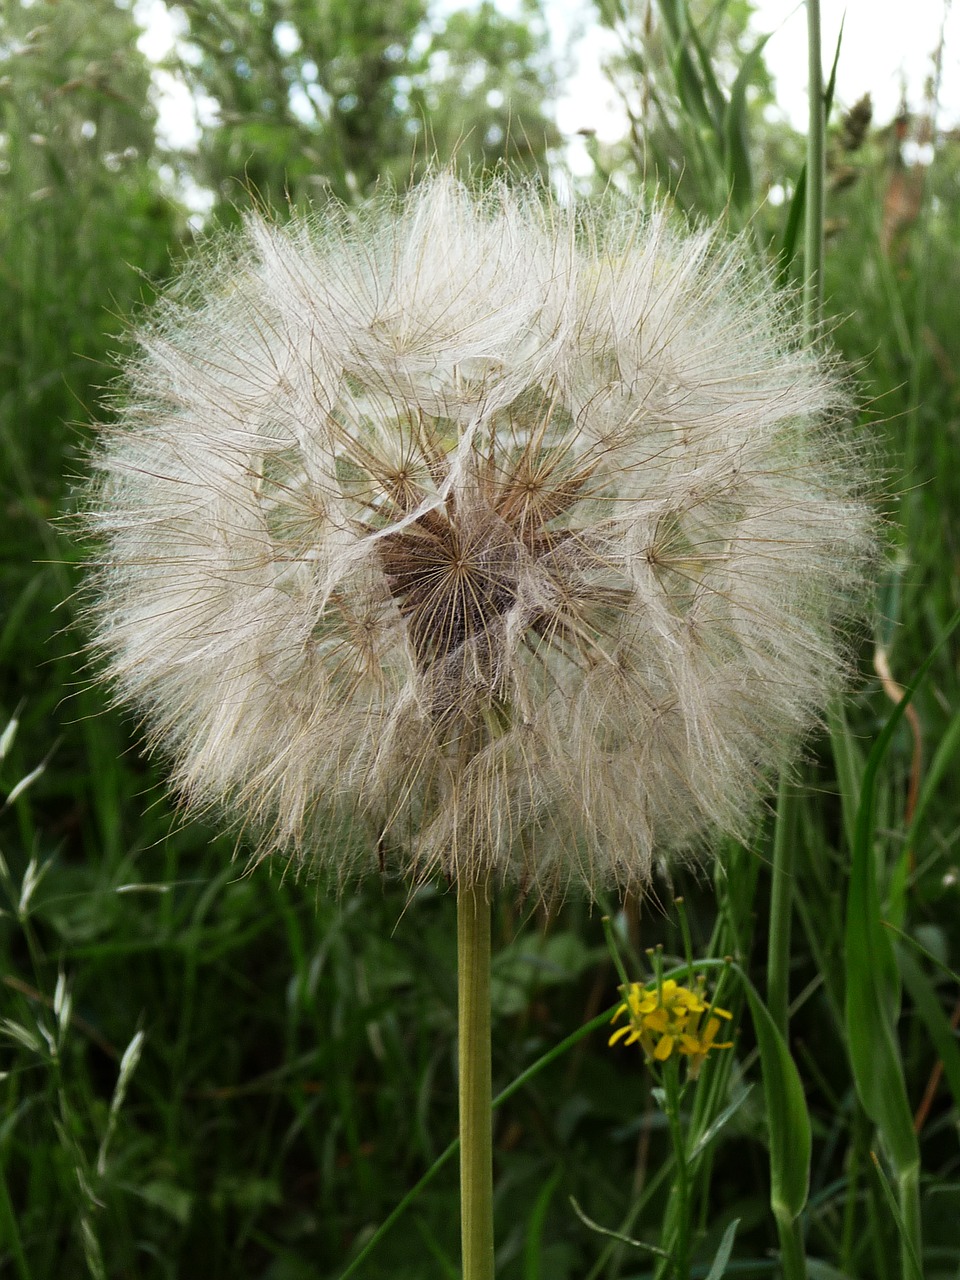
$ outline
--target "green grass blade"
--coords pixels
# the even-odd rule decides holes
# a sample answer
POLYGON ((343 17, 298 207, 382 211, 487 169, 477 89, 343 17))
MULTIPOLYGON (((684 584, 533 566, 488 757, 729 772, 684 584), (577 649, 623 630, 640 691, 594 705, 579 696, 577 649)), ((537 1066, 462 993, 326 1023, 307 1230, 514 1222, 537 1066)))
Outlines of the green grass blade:
POLYGON ((753 198, 753 177, 749 146, 748 116, 746 98, 746 93, 751 77, 762 62, 762 52, 770 36, 763 36, 745 58, 732 87, 729 100, 724 111, 723 128, 726 172, 732 204, 738 208, 745 208, 753 198))
POLYGON ((752 1086, 747 1086, 739 1091, 730 1103, 725 1106, 699 1137, 690 1150, 689 1159, 691 1166, 698 1159, 741 1108, 746 1101, 752 1091, 752 1086))
POLYGON ((688 37, 696 53, 699 64, 702 81, 714 121, 722 121, 725 108, 724 95, 715 75, 710 51, 702 39, 699 31, 688 15, 687 24, 688 37))
POLYGON ((562 1166, 554 1172, 544 1185, 537 1197, 527 1225, 524 1253, 524 1280, 545 1280, 542 1262, 544 1226, 550 1204, 562 1176, 563 1171, 562 1166))
POLYGON ((920 1159, 895 1031, 899 1011, 898 972, 890 940, 882 926, 872 849, 868 835, 855 851, 847 907, 846 944, 847 978, 845 1005, 845 1024, 855 1084, 864 1109, 881 1131, 897 1169, 903 1172, 920 1159))
POLYGON ((904 983, 919 1014, 926 1027, 943 1067, 943 1071, 954 1100, 955 1105, 960 1106, 960 1046, 931 982, 913 955, 902 947, 896 955, 904 983))
POLYGON ((951 720, 939 744, 925 776, 904 845, 909 849, 915 846, 920 829, 939 786, 960 746, 960 708, 951 720))
POLYGON ((874 844, 878 779, 881 765, 910 700, 942 646, 960 622, 958 611, 906 690, 871 749, 863 774, 854 838, 845 935, 847 978, 845 1004, 845 1025, 855 1085, 865 1111, 878 1128, 896 1171, 900 1197, 900 1215, 903 1228, 902 1267, 905 1273, 912 1260, 922 1256, 919 1193, 919 1146, 905 1083, 896 1026, 899 1013, 899 973, 889 932, 883 927, 874 844))
POLYGON ((18 1280, 31 1280, 32 1274, 26 1258, 17 1222, 17 1217, 10 1199, 4 1168, 0 1167, 0 1224, 12 1255, 18 1280))
POLYGON ((693 25, 686 0, 660 0, 659 8, 664 21, 670 45, 670 64, 678 99, 688 116, 707 128, 716 124, 708 103, 704 85, 689 49, 689 44, 693 42, 693 25))
POLYGON ((847 980, 845 1014, 848 1042, 856 1089, 866 1112, 879 1127, 900 1176, 920 1162, 896 1036, 899 996, 899 973, 891 939, 882 924, 874 852, 874 831, 877 787, 880 767, 908 704, 939 649, 960 622, 960 610, 949 623, 937 648, 930 654, 892 713, 870 752, 863 775, 855 829, 846 923, 847 980))
POLYGON ((704 1280, 721 1280, 725 1274, 732 1250, 737 1228, 741 1219, 734 1219, 728 1226, 725 1231, 719 1247, 709 1271, 704 1280))
POLYGON ((805 1207, 808 1197, 812 1140, 810 1123, 802 1081, 785 1041, 763 1001, 743 971, 739 970, 746 990, 760 1054, 770 1140, 771 1205, 778 1222, 795 1222, 805 1207))
POLYGON ((796 254, 805 211, 807 174, 805 164, 800 171, 790 203, 779 256, 778 285, 784 287, 787 281, 788 269, 796 254))
POLYGON ((824 102, 825 118, 829 119, 835 91, 836 80, 846 15, 844 13, 842 18, 830 74, 824 92, 824 102))
MULTIPOLYGON (((870 1152, 877 1176, 903 1244, 905 1257, 908 1265, 904 1272, 909 1271, 909 1280, 924 1280, 923 1270, 918 1253, 910 1237, 910 1233, 890 1184, 884 1173, 880 1162, 875 1153, 870 1152)), ((908 1280, 906 1273, 903 1280, 908 1280)))
POLYGON ((856 836, 856 825, 861 793, 862 779, 865 765, 860 748, 849 727, 842 704, 838 704, 828 711, 828 727, 840 791, 840 800, 845 834, 848 845, 852 850, 856 836))

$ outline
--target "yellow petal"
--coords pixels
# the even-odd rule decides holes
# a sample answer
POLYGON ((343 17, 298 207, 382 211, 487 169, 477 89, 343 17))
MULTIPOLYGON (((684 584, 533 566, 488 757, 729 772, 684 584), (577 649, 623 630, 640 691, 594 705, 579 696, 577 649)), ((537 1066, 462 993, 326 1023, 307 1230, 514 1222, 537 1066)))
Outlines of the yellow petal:
POLYGON ((659 1061, 664 1061, 669 1057, 674 1045, 674 1037, 670 1035, 663 1035, 657 1044, 654 1053, 654 1057, 659 1061))

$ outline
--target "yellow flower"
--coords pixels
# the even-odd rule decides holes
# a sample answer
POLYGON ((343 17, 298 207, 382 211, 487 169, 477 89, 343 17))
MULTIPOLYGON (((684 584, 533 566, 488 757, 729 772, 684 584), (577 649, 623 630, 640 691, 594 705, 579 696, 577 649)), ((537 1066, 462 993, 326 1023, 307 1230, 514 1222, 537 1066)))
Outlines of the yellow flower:
POLYGON ((625 998, 614 1014, 613 1022, 625 1013, 629 1021, 611 1035, 608 1042, 611 1046, 621 1040, 627 1045, 639 1043, 648 1059, 664 1063, 674 1052, 687 1058, 688 1075, 695 1079, 710 1050, 732 1047, 732 1042, 717 1043, 716 1038, 723 1019, 732 1019, 730 1012, 712 1005, 704 999, 704 983, 698 979, 695 988, 684 987, 671 978, 649 987, 634 982, 622 991, 625 998))

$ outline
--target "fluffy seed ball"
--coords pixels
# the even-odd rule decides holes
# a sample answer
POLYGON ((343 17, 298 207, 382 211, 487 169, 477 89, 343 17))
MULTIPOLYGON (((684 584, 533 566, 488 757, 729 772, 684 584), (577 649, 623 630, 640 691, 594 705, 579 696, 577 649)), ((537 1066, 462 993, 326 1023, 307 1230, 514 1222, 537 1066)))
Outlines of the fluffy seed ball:
POLYGON ((413 875, 516 882, 543 894, 576 881, 643 888, 657 855, 694 848, 717 830, 743 834, 773 769, 785 763, 837 684, 843 663, 838 631, 871 556, 871 517, 859 498, 838 421, 844 392, 822 356, 801 348, 767 282, 711 232, 677 234, 661 210, 640 217, 558 208, 499 186, 481 198, 441 175, 399 204, 385 199, 354 216, 335 208, 281 228, 253 218, 217 261, 198 264, 141 337, 141 356, 127 368, 117 425, 104 429, 85 521, 102 546, 92 608, 97 643, 119 697, 141 708, 149 741, 172 758, 175 785, 190 803, 227 812, 254 834, 260 850, 289 849, 346 877, 380 860, 413 875))

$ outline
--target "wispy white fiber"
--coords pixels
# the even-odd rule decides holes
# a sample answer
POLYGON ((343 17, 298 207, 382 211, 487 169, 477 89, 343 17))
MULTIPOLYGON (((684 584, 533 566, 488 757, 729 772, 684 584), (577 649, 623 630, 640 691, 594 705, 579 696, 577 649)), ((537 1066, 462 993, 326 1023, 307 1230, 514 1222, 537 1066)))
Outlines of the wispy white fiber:
POLYGON ((845 389, 824 354, 803 348, 768 282, 713 231, 678 232, 661 210, 624 218, 608 207, 565 210, 499 185, 482 197, 441 174, 400 202, 384 198, 354 215, 335 208, 283 227, 253 218, 216 260, 200 258, 141 335, 140 356, 127 367, 115 425, 103 429, 84 520, 102 548, 91 591, 95 642, 119 700, 140 708, 150 743, 171 759, 175 785, 189 803, 233 815, 264 851, 289 850, 343 878, 382 864, 419 876, 507 880, 544 895, 573 883, 645 887, 656 855, 695 849, 719 831, 743 835, 775 769, 788 763, 844 672, 843 624, 857 605, 873 550, 873 518, 860 497, 857 460, 844 442, 845 389))

